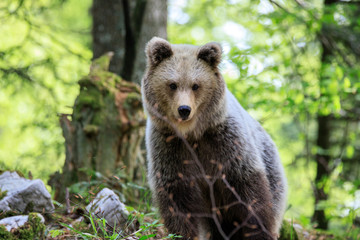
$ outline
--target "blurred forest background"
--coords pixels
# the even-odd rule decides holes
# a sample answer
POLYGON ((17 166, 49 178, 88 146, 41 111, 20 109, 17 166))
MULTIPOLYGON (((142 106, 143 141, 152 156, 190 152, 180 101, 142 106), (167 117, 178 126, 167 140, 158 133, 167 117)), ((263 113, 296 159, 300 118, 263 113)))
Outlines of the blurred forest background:
POLYGON ((136 186, 143 189, 145 181, 145 168, 139 169, 137 165, 144 166, 143 152, 139 152, 143 135, 143 114, 136 102, 140 99, 138 88, 130 83, 122 83, 122 89, 132 89, 135 101, 129 103, 133 120, 127 115, 128 127, 115 126, 116 132, 112 128, 111 117, 94 122, 94 115, 107 116, 120 104, 109 105, 107 96, 120 89, 111 89, 106 84, 95 89, 103 94, 89 100, 86 94, 92 94, 94 83, 83 77, 88 75, 92 59, 97 58, 109 51, 115 52, 109 69, 131 83, 139 83, 145 66, 144 45, 154 35, 166 38, 172 43, 182 43, 200 45, 212 41, 220 42, 224 51, 221 69, 229 88, 248 112, 263 125, 277 144, 286 173, 289 186, 287 218, 293 219, 304 226, 325 229, 341 235, 356 238, 360 231, 360 67, 360 2, 356 0, 316 0, 312 1, 294 0, 198 0, 139 0, 135 1, 119 0, 37 0, 2 0, 0 7, 0 169, 21 170, 47 182, 59 180, 64 186, 53 186, 53 194, 61 201, 65 185, 72 186, 72 191, 81 191, 78 182, 88 180, 89 175, 100 178, 116 174, 129 186, 136 186), (76 157, 69 146, 77 146, 76 157), (114 140, 117 154, 113 157, 114 140), (75 136, 69 136, 70 131, 76 131, 75 136))

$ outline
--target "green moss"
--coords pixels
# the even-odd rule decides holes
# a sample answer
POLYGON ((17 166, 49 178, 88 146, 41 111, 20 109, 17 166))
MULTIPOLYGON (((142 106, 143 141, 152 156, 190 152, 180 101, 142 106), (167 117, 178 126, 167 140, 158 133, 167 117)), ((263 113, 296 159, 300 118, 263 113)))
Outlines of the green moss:
POLYGON ((26 225, 20 227, 17 229, 12 230, 12 232, 7 231, 5 227, 4 226, 0 226, 0 239, 6 239, 13 240, 17 239, 28 240, 32 240, 45 239, 45 225, 41 222, 41 218, 35 213, 30 213, 29 215, 28 222, 24 224, 26 225))
POLYGON ((123 81, 122 80, 121 84, 122 85, 117 88, 128 88, 131 92, 135 92, 139 94, 141 94, 140 86, 131 82, 123 81))
POLYGON ((28 213, 34 211, 34 206, 35 206, 33 202, 29 202, 25 208, 23 212, 26 213, 28 213))
POLYGON ((98 89, 94 87, 90 87, 81 91, 75 102, 74 109, 74 116, 75 120, 78 120, 82 118, 82 113, 85 107, 93 110, 98 110, 104 107, 104 102, 103 97, 101 93, 98 89))
POLYGON ((92 62, 92 65, 90 71, 91 73, 95 73, 99 71, 105 71, 109 69, 110 61, 113 55, 113 53, 111 52, 109 52, 96 59, 92 62))
POLYGON ((94 84, 88 76, 87 76, 85 77, 84 77, 78 81, 79 86, 80 84, 81 89, 92 87, 97 86, 95 85, 94 84))
POLYGON ((93 80, 94 78, 94 82, 98 87, 101 91, 102 90, 114 91, 116 87, 116 83, 117 84, 121 82, 121 78, 118 76, 110 72, 106 72, 104 71, 102 72, 97 72, 97 75, 92 77, 93 80))
POLYGON ((20 215, 20 213, 15 211, 9 211, 3 212, 5 211, 0 211, 0 219, 4 219, 5 218, 14 216, 19 215, 20 215))
POLYGON ((280 231, 280 236, 279 240, 299 240, 298 234, 297 233, 292 224, 291 225, 288 221, 284 220, 282 226, 281 230, 280 231))
POLYGON ((31 213, 30 212, 28 221, 25 225, 21 227, 16 231, 14 233, 17 237, 17 239, 31 240, 34 239, 45 239, 45 225, 41 222, 41 218, 35 213, 31 213))
POLYGON ((99 127, 96 125, 88 124, 83 127, 83 131, 87 134, 97 134, 99 131, 99 127))
POLYGON ((84 117, 89 125, 83 129, 91 134, 100 130, 94 126, 102 127, 106 121, 119 120, 118 116, 119 112, 116 105, 117 100, 117 93, 121 92, 126 93, 127 97, 124 99, 123 106, 127 111, 129 115, 140 107, 141 107, 141 98, 140 89, 138 85, 128 82, 122 80, 121 77, 111 72, 107 71, 108 65, 112 55, 106 54, 101 57, 93 61, 89 75, 79 81, 79 85, 81 86, 80 93, 76 100, 74 107, 74 112, 73 116, 75 121, 82 121, 84 117), (91 120, 87 118, 91 116, 91 120))
POLYGON ((105 118, 104 114, 101 113, 101 112, 98 112, 94 113, 94 114, 93 118, 91 122, 92 125, 101 126, 105 124, 105 118))
POLYGON ((45 223, 44 225, 41 221, 41 218, 36 214, 38 213, 30 213, 29 216, 29 223, 32 225, 34 234, 40 236, 44 236, 45 228, 45 223))
POLYGON ((0 200, 1 200, 7 195, 7 191, 2 191, 0 187, 0 200))
POLYGON ((141 103, 141 96, 140 94, 135 92, 132 92, 128 94, 125 101, 125 106, 128 107, 136 107, 136 105, 141 103))
POLYGON ((85 90, 80 93, 77 99, 77 104, 80 106, 85 106, 83 105, 90 106, 94 109, 97 109, 101 107, 101 99, 102 97, 100 93, 97 89, 93 88, 89 88, 89 89, 85 91, 85 90))
MULTIPOLYGON (((0 170, 0 175, 4 173, 5 172, 9 171, 10 172, 15 172, 21 177, 26 178, 22 171, 19 170, 9 169, 5 166, 1 166, 1 168, 6 168, 2 170, 0 170)), ((25 171, 24 169, 23 171, 25 171)))
POLYGON ((6 239, 11 240, 15 239, 13 235, 14 234, 12 234, 8 231, 7 230, 5 227, 6 226, 0 225, 0 239, 6 239))
POLYGON ((105 92, 115 92, 117 87, 121 82, 122 84, 122 79, 117 75, 113 73, 105 71, 96 71, 95 73, 91 73, 88 77, 83 79, 79 81, 80 86, 84 86, 86 87, 93 86, 99 91, 104 93, 105 92))

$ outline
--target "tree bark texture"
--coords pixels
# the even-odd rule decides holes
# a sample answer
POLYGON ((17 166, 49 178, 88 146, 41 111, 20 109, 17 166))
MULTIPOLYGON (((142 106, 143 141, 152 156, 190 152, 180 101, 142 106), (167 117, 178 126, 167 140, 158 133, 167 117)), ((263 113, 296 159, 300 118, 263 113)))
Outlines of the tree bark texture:
MULTIPOLYGON (((317 228, 324 229, 328 229, 328 220, 326 217, 324 208, 319 208, 319 202, 328 200, 328 194, 325 190, 325 182, 329 179, 331 172, 329 167, 329 163, 331 159, 330 152, 331 145, 330 140, 332 128, 331 127, 331 116, 323 116, 318 113, 317 120, 318 131, 317 134, 317 142, 318 152, 316 155, 316 165, 317 167, 315 180, 314 185, 314 193, 315 201, 314 212, 312 218, 312 222, 317 224, 317 228)), ((322 28, 318 36, 322 47, 322 52, 321 61, 323 65, 328 64, 330 60, 328 59, 333 53, 332 47, 327 40, 326 31, 325 32, 326 26, 322 26, 322 28)), ((321 72, 320 79, 320 87, 324 85, 324 81, 326 80, 321 72)), ((330 0, 325 0, 324 4, 325 10, 328 5, 334 2, 330 0)))
POLYGON ((167 7, 166 0, 94 0, 92 8, 93 22, 92 34, 93 38, 93 48, 94 58, 97 58, 103 54, 110 51, 114 52, 114 56, 110 64, 110 71, 119 74, 123 79, 140 84, 145 68, 145 54, 144 49, 147 42, 154 36, 165 38, 167 37, 167 7))
POLYGON ((316 162, 317 168, 315 180, 314 197, 315 195, 315 208, 314 213, 311 221, 317 223, 317 228, 324 229, 328 229, 328 220, 326 217, 324 209, 318 208, 318 204, 322 201, 326 201, 328 198, 328 194, 324 190, 326 182, 330 176, 331 172, 329 168, 329 163, 331 159, 329 152, 331 146, 330 142, 331 124, 331 120, 330 116, 318 116, 317 121, 318 126, 317 139, 317 145, 319 150, 316 156, 316 162))
POLYGON ((80 88, 80 92, 75 101, 71 118, 66 115, 61 115, 60 122, 65 140, 66 152, 66 158, 62 175, 57 174, 50 184, 54 186, 56 190, 56 200, 64 201, 65 188, 74 183, 89 180, 89 172, 98 172, 105 176, 110 176, 116 173, 117 170, 125 168, 126 178, 131 181, 135 179, 141 179, 141 176, 135 176, 135 172, 142 173, 135 168, 146 165, 143 158, 139 157, 140 151, 140 146, 143 139, 144 133, 145 118, 142 107, 140 90, 139 85, 125 81, 115 74, 108 71, 109 64, 112 53, 109 53, 93 62, 89 75, 79 81, 80 88), (56 183, 61 183, 61 185, 56 186, 56 183))

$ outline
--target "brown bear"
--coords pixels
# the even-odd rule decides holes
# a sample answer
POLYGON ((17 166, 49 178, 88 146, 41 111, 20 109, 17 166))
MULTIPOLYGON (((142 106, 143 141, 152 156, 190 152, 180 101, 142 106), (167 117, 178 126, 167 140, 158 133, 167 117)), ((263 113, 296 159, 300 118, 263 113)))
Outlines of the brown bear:
POLYGON ((241 106, 227 88, 218 67, 221 61, 222 49, 218 43, 208 43, 201 47, 189 45, 173 45, 163 39, 155 37, 146 45, 147 69, 142 80, 143 103, 148 115, 146 130, 146 140, 148 167, 148 177, 153 196, 165 225, 169 232, 179 234, 185 239, 277 239, 286 204, 286 180, 276 147, 268 134, 241 106))

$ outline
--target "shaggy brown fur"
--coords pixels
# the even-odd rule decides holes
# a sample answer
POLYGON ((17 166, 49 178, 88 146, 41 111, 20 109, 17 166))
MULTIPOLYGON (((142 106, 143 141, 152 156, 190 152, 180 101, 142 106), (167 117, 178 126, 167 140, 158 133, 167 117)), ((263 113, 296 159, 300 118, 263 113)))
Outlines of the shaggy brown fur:
POLYGON ((275 145, 259 123, 249 116, 227 89, 224 81, 218 69, 222 51, 218 43, 209 43, 201 47, 186 45, 172 45, 165 40, 154 37, 148 44, 146 50, 148 61, 147 70, 142 81, 143 104, 149 115, 146 132, 146 143, 148 154, 148 178, 154 197, 166 226, 170 232, 180 234, 186 239, 275 239, 279 231, 285 207, 286 191, 286 181, 275 145), (184 118, 179 110, 182 105, 190 109, 189 116, 184 118))

